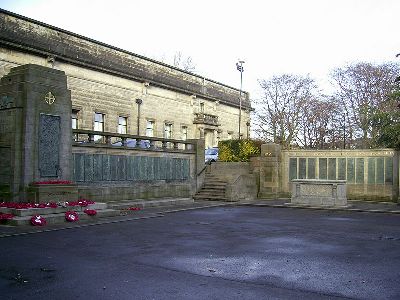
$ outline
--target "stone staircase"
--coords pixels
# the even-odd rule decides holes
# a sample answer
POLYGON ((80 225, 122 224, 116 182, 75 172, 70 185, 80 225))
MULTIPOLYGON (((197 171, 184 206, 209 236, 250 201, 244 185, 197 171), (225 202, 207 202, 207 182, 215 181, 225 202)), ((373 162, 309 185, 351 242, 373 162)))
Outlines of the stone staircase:
POLYGON ((227 201, 226 194, 226 190, 227 182, 219 178, 216 174, 206 173, 204 183, 202 187, 192 198, 196 201, 227 201))

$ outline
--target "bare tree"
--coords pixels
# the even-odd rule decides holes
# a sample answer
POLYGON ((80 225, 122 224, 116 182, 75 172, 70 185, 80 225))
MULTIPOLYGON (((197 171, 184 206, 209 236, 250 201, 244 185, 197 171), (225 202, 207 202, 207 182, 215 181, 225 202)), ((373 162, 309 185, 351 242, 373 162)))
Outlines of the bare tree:
POLYGON ((263 92, 263 98, 257 102, 257 108, 255 112, 257 126, 256 131, 261 139, 281 144, 285 148, 290 148, 294 143, 300 133, 300 124, 305 105, 312 99, 317 87, 313 79, 306 77, 287 74, 272 77, 270 80, 258 80, 263 92))
POLYGON ((187 57, 183 56, 182 52, 180 51, 179 51, 174 54, 173 63, 174 66, 182 69, 189 72, 195 72, 196 68, 194 63, 193 62, 192 57, 188 56, 187 57))
POLYGON ((157 60, 164 63, 168 64, 185 71, 192 72, 192 73, 196 72, 196 67, 191 56, 184 56, 181 51, 176 51, 173 56, 172 58, 171 58, 165 54, 165 53, 158 57, 153 56, 153 59, 157 60))
POLYGON ((299 124, 300 130, 297 139, 299 145, 305 148, 312 149, 317 149, 332 148, 332 141, 336 140, 337 134, 336 130, 338 127, 336 118, 333 117, 337 115, 338 106, 332 99, 326 96, 316 95, 313 97, 308 99, 303 106, 299 124))
POLYGON ((348 132, 354 140, 360 139, 364 148, 372 146, 377 133, 372 121, 375 115, 387 98, 393 89, 395 79, 398 75, 398 65, 390 63, 376 65, 369 63, 357 63, 342 68, 338 68, 333 71, 331 75, 333 82, 336 87, 336 93, 334 95, 340 104, 343 112, 347 117, 346 123, 348 132))

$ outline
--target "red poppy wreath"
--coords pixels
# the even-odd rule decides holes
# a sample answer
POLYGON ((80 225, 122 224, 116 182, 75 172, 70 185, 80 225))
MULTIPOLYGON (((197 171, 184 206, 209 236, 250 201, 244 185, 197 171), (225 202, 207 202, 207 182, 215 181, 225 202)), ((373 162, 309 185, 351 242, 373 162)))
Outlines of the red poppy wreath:
POLYGON ((31 217, 31 221, 30 219, 32 225, 37 226, 45 226, 47 223, 46 219, 39 215, 35 215, 31 217))
POLYGON ((97 211, 96 210, 86 209, 85 208, 84 213, 85 213, 90 216, 93 216, 97 214, 97 211))
POLYGON ((70 222, 74 222, 79 220, 79 216, 78 216, 77 212, 73 211, 67 211, 65 214, 65 219, 70 222))

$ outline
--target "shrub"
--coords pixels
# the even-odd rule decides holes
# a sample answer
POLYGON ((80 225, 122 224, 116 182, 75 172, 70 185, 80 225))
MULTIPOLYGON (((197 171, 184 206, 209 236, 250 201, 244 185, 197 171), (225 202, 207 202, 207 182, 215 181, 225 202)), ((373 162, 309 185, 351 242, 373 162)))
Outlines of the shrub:
POLYGON ((219 158, 218 156, 219 161, 228 162, 248 162, 251 156, 256 156, 260 154, 260 150, 262 142, 253 140, 228 140, 219 142, 218 146, 219 150, 219 158))

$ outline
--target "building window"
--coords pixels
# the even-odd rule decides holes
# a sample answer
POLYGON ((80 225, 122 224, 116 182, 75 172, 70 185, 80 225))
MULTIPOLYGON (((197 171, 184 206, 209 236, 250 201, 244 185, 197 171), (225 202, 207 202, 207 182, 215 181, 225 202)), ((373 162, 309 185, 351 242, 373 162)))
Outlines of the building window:
POLYGON ((72 112, 71 117, 72 125, 72 129, 78 129, 78 116, 79 110, 77 110, 73 109, 72 112))
POLYGON ((150 120, 147 120, 146 129, 146 136, 153 137, 154 135, 154 121, 150 120))
POLYGON ((118 133, 121 134, 127 134, 127 117, 125 117, 119 116, 118 119, 118 133))
POLYGON ((188 127, 186 126, 182 126, 181 128, 182 136, 182 140, 187 140, 188 136, 188 127))
MULTIPOLYGON (((104 132, 104 123, 105 115, 101 113, 95 113, 94 126, 94 131, 99 131, 104 132)), ((95 135, 94 138, 95 141, 97 141, 101 139, 103 137, 99 135, 95 135)))
POLYGON ((173 138, 172 137, 172 123, 165 123, 164 126, 164 138, 169 139, 173 138))
POLYGON ((201 102, 200 105, 200 113, 204 113, 204 102, 201 102))
MULTIPOLYGON (((78 114, 79 110, 72 109, 74 110, 72 110, 71 119, 72 125, 72 129, 78 129, 78 114)), ((73 140, 76 141, 78 140, 78 134, 73 134, 73 140)))

